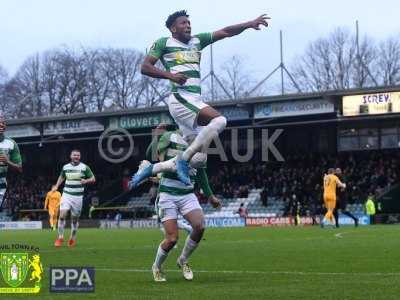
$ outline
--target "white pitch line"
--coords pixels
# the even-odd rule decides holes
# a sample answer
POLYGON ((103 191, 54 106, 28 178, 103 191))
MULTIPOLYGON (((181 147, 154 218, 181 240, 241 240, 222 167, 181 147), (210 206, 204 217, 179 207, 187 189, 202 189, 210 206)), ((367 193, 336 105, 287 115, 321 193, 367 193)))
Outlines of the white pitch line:
POLYGON ((343 238, 342 234, 344 233, 337 233, 333 235, 338 238, 343 238))
MULTIPOLYGON (((81 248, 78 246, 73 249, 70 249, 66 246, 59 248, 48 249, 40 250, 41 253, 52 253, 68 251, 84 252, 97 251, 123 250, 129 251, 133 250, 146 249, 156 249, 157 245, 155 244, 147 244, 143 245, 133 245, 129 248, 117 248, 113 249, 107 248, 101 248, 95 247, 81 248)), ((242 240, 220 241, 211 240, 210 239, 211 243, 207 240, 202 243, 210 243, 211 245, 224 244, 245 244, 262 243, 266 243, 270 244, 272 242, 276 242, 276 240, 270 240, 266 239, 264 240, 242 240)), ((318 240, 326 238, 322 236, 317 236, 315 237, 307 237, 301 240, 318 240)), ((278 241, 289 241, 298 240, 297 238, 285 238, 278 241)))
POLYGON ((357 231, 348 231, 346 232, 340 232, 333 235, 337 238, 343 238, 343 235, 346 234, 353 233, 357 231))
MULTIPOLYGON (((387 273, 375 272, 367 273, 369 272, 363 273, 357 273, 335 272, 313 272, 291 271, 253 271, 231 270, 217 270, 213 271, 209 270, 194 270, 194 272, 201 273, 211 273, 234 274, 250 274, 273 275, 289 275, 312 276, 336 276, 340 275, 359 276, 400 276, 400 272, 398 273, 387 273)), ((95 268, 96 271, 122 272, 145 273, 151 273, 151 269, 126 269, 104 268, 95 268)), ((179 270, 164 270, 167 272, 182 272, 179 270)))

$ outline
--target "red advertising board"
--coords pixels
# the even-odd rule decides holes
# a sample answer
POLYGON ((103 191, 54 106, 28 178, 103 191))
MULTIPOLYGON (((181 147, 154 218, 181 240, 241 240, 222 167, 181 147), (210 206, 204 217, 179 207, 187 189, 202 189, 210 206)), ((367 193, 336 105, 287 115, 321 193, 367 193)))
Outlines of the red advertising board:
MULTIPOLYGON (((251 218, 246 218, 246 226, 255 227, 262 227, 281 226, 287 226, 294 225, 295 221, 293 217, 255 217, 253 218, 249 217, 251 218)), ((301 217, 300 220, 300 224, 298 225, 312 225, 312 218, 310 217, 301 217)))

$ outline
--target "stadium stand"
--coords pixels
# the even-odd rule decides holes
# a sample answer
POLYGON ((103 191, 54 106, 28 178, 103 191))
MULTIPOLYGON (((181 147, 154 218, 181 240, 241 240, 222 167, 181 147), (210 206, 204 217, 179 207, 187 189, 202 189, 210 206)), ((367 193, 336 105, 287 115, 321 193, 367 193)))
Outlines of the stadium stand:
MULTIPOLYGON (((328 167, 333 166, 342 167, 344 174, 344 181, 348 186, 347 193, 348 209, 355 213, 363 213, 363 204, 368 193, 372 192, 378 195, 388 190, 398 182, 400 166, 400 150, 386 150, 384 151, 350 152, 340 153, 334 158, 327 155, 302 155, 288 156, 284 162, 256 163, 223 165, 216 168, 214 163, 209 170, 210 183, 216 194, 223 200, 223 208, 217 212, 201 198, 205 214, 214 217, 225 217, 236 216, 241 202, 246 206, 250 217, 269 217, 293 215, 296 202, 300 202, 302 215, 306 216, 321 211, 321 178, 328 167), (268 200, 264 201, 263 197, 267 196, 268 200)), ((18 216, 18 211, 22 209, 39 209, 43 208, 45 194, 58 176, 34 175, 27 173, 23 177, 10 176, 9 181, 8 202, 15 218, 38 219, 39 215, 34 213, 18 216)), ((109 192, 112 181, 115 186, 112 190, 113 195, 117 196, 124 193, 123 180, 123 175, 119 178, 105 174, 97 174, 97 184, 89 188, 87 200, 94 194, 99 193, 106 188, 109 192)), ((142 211, 136 211, 135 215, 141 215, 152 210, 151 196, 147 194, 149 186, 141 190, 146 193, 141 196, 128 196, 116 204, 115 200, 110 206, 127 206, 131 208, 142 208, 142 211)), ((94 217, 101 217, 105 214, 99 213, 94 217)))

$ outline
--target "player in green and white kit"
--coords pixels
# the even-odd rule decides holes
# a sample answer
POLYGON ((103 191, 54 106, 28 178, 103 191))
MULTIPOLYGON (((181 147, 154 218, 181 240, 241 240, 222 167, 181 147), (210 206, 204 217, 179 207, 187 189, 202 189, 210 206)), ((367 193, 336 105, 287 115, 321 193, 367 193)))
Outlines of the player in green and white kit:
MULTIPOLYGON (((171 81, 171 94, 168 99, 168 105, 170 113, 181 130, 184 137, 190 144, 176 162, 178 178, 184 183, 190 186, 189 169, 189 162, 193 155, 209 145, 213 138, 225 129, 227 121, 221 114, 201 100, 201 83, 200 68, 201 50, 210 44, 225 38, 235 36, 250 28, 259 30, 261 25, 268 26, 268 17, 263 15, 251 21, 226 27, 216 31, 191 35, 191 24, 185 11, 178 11, 169 16, 166 22, 166 26, 173 36, 160 38, 154 43, 144 61, 141 70, 142 74, 155 78, 167 79, 171 81), (166 71, 160 69, 155 66, 159 59, 163 65, 166 71)), ((153 171, 149 170, 141 173, 136 181, 141 181, 153 171)))
POLYGON ((5 136, 6 124, 5 119, 0 116, 0 211, 1 211, 7 187, 7 183, 6 179, 7 173, 9 168, 13 169, 21 173, 22 171, 22 162, 20 152, 18 146, 14 140, 5 136))
MULTIPOLYGON (((166 281, 162 271, 162 265, 167 257, 170 250, 174 247, 177 242, 178 236, 178 214, 181 214, 189 223, 193 230, 187 238, 182 252, 177 261, 178 266, 182 269, 183 275, 186 280, 193 280, 193 273, 188 264, 188 259, 197 247, 204 233, 204 217, 202 209, 194 192, 194 185, 197 183, 211 204, 216 208, 220 206, 220 201, 213 194, 209 186, 204 163, 201 167, 198 163, 197 169, 190 168, 191 180, 191 185, 186 185, 177 178, 176 172, 163 172, 159 184, 159 196, 156 204, 158 215, 163 225, 165 232, 165 238, 159 245, 154 263, 152 267, 153 275, 155 281, 166 281)), ((160 161, 173 159, 187 148, 188 145, 183 138, 179 131, 166 131, 160 138, 157 144, 157 154, 160 161)), ((141 163, 143 164, 149 164, 148 160, 141 163)))
POLYGON ((64 238, 64 231, 66 218, 69 211, 71 212, 71 235, 67 246, 72 247, 76 245, 76 236, 78 228, 78 222, 82 208, 85 185, 95 183, 95 177, 89 166, 88 166, 80 161, 81 155, 80 150, 72 150, 70 156, 71 162, 63 166, 63 167, 53 190, 58 190, 59 186, 65 181, 65 183, 60 204, 60 212, 58 224, 58 236, 55 242, 55 247, 59 247, 62 245, 64 238))
MULTIPOLYGON (((159 123, 153 132, 153 137, 152 141, 148 147, 146 151, 146 160, 142 161, 142 164, 147 164, 150 162, 156 162, 164 160, 164 153, 158 153, 158 147, 159 141, 162 135, 168 131, 174 131, 170 125, 163 123, 159 123)), ((185 230, 190 235, 192 228, 188 223, 183 220, 178 219, 177 222, 178 229, 185 230)), ((161 178, 161 172, 157 176, 148 178, 152 184, 152 189, 157 189, 157 193, 158 194, 158 190, 159 182, 161 178)), ((159 225, 161 230, 165 235, 165 230, 161 222, 160 218, 158 218, 159 225)), ((156 199, 155 204, 156 211, 158 214, 157 206, 159 197, 157 195, 156 199)), ((173 248, 177 248, 176 244, 173 248)))

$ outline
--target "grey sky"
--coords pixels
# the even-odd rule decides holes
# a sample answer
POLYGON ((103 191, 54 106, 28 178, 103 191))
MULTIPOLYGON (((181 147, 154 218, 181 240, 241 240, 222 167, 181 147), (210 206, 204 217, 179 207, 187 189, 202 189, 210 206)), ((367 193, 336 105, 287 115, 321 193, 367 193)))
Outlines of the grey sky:
MULTIPOLYGON (((344 26, 353 29, 355 20, 359 19, 362 34, 366 33, 377 39, 383 39, 400 33, 400 22, 397 15, 400 10, 400 2, 393 0, 372 1, 368 0, 337 0, 333 1, 313 0, 294 1, 284 0, 251 0, 243 1, 221 0, 185 1, 85 0, 0 0, 0 62, 12 75, 25 58, 32 54, 63 45, 78 47, 129 47, 143 50, 159 37, 169 34, 164 25, 167 15, 176 10, 187 9, 191 17, 193 33, 215 30, 225 26, 254 18, 263 13, 268 13, 272 18, 269 28, 261 31, 249 31, 231 39, 219 42, 214 48, 216 66, 220 65, 234 54, 241 56, 247 63, 247 69, 259 78, 268 73, 279 63, 279 29, 284 30, 285 60, 288 65, 297 55, 301 53, 310 41, 327 34, 337 26, 344 26)), ((208 70, 208 64, 203 66, 203 76, 208 70)), ((207 64, 208 51, 204 56, 207 64)))

